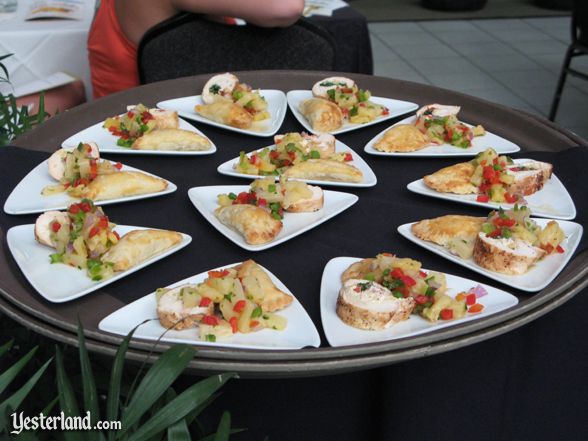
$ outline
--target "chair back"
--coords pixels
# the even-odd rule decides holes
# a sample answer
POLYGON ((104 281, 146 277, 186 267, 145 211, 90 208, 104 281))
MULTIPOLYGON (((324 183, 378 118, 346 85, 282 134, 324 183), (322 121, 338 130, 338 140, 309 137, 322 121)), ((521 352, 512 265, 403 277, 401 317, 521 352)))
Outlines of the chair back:
POLYGON ((572 15, 572 41, 577 42, 585 46, 588 46, 588 0, 574 0, 574 5, 572 15))
POLYGON ((196 14, 182 13, 157 25, 148 31, 141 41, 138 50, 138 65, 141 84, 199 74, 230 71, 277 69, 322 70, 334 70, 336 47, 333 37, 322 28, 304 19, 287 28, 263 28, 251 25, 240 26, 223 24, 209 21, 196 14))

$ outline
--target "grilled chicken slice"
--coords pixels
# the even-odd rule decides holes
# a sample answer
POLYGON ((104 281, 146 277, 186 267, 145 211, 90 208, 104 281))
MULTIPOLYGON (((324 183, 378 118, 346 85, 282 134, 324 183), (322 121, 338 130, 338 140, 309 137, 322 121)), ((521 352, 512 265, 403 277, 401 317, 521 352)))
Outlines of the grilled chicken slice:
POLYGON ((474 245, 473 256, 474 261, 483 268, 503 274, 514 275, 520 275, 526 273, 532 265, 533 265, 547 253, 540 248, 535 247, 520 239, 510 238, 490 238, 480 231, 474 245))

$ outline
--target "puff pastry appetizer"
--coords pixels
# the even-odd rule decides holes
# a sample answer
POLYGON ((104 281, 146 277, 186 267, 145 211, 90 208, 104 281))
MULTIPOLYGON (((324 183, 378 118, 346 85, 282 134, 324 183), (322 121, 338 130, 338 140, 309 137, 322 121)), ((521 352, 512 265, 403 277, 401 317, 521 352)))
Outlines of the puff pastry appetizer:
POLYGON ((348 325, 367 330, 381 330, 407 319, 412 314, 417 314, 430 321, 459 319, 465 316, 467 312, 480 312, 484 307, 479 304, 472 310, 468 310, 466 303, 466 293, 460 293, 454 299, 448 295, 445 275, 438 272, 422 270, 420 262, 409 258, 401 258, 389 253, 382 253, 373 258, 364 259, 353 264, 341 275, 342 288, 339 293, 336 310, 338 316, 348 325))
POLYGON ((352 182, 361 182, 363 175, 361 171, 351 164, 353 160, 353 154, 349 152, 336 152, 336 140, 331 134, 311 135, 303 133, 290 133, 274 136, 275 146, 265 148, 247 155, 243 152, 240 153, 239 161, 234 165, 235 170, 241 173, 253 175, 282 175, 309 180, 318 180, 352 182), (313 165, 299 166, 307 162, 313 165))
POLYGON ((244 236, 246 242, 253 245, 262 244, 272 241, 279 233, 283 226, 282 221, 272 217, 271 213, 264 209, 256 206, 250 205, 238 204, 218 207, 213 214, 224 224, 240 233, 244 236))
POLYGON ((551 164, 538 161, 530 161, 514 163, 512 159, 506 156, 500 156, 491 148, 479 154, 471 161, 446 167, 434 173, 423 178, 425 185, 437 191, 442 192, 460 194, 480 194, 476 199, 480 202, 500 202, 513 203, 523 201, 523 197, 530 195, 542 189, 545 184, 551 177, 553 168, 551 164))
POLYGON ((309 122, 313 130, 320 132, 330 132, 339 129, 343 123, 343 114, 337 105, 327 100, 320 98, 313 98, 302 101, 299 106, 300 111, 309 122))
POLYGON ((185 151, 202 151, 211 149, 211 142, 205 137, 193 132, 187 130, 173 129, 162 129, 152 131, 138 138, 132 145, 132 149, 139 150, 185 151))
POLYGON ((413 125, 401 124, 388 129, 384 134, 374 145, 374 149, 385 152, 408 152, 420 150, 431 144, 431 142, 426 134, 421 133, 421 131, 413 125))
POLYGON ((484 268, 504 274, 517 275, 526 273, 538 261, 549 254, 565 252, 561 245, 566 236, 557 221, 551 221, 542 229, 531 217, 527 207, 515 205, 512 210, 504 210, 492 211, 486 219, 474 218, 467 216, 448 216, 419 222, 413 225, 412 232, 418 237, 445 247, 451 252, 464 259, 473 258, 474 262, 484 268))
POLYGON ((84 144, 80 143, 77 148, 70 150, 61 149, 57 151, 49 158, 48 165, 49 171, 53 178, 60 180, 59 184, 45 187, 42 191, 43 195, 48 196, 64 192, 75 198, 85 198, 95 200, 106 200, 144 194, 161 192, 167 188, 168 182, 162 179, 137 171, 121 171, 122 164, 99 159, 99 153, 97 147, 94 143, 84 144))
POLYGON ((345 77, 330 77, 319 81, 312 87, 313 97, 326 100, 336 105, 340 110, 343 117, 343 122, 348 122, 356 124, 362 124, 372 121, 381 116, 389 115, 388 108, 370 101, 371 93, 366 90, 359 89, 353 80, 345 77))
POLYGON ((85 199, 78 203, 71 204, 66 212, 52 211, 46 212, 39 216, 35 224, 35 239, 41 244, 55 249, 55 253, 50 255, 51 263, 61 263, 86 270, 88 277, 96 281, 110 278, 115 272, 126 270, 181 242, 182 237, 179 233, 161 230, 135 230, 128 233, 121 239, 101 207, 96 207, 91 200, 85 199))
POLYGON ((205 85, 201 96, 204 104, 195 106, 195 111, 204 117, 220 123, 243 129, 250 129, 254 121, 262 121, 270 118, 267 103, 258 91, 253 90, 250 86, 244 83, 240 83, 238 78, 234 74, 226 73, 212 76, 205 85))
POLYGON ((107 263, 112 265, 114 271, 124 271, 145 261, 173 247, 182 241, 182 235, 178 232, 163 230, 145 229, 147 230, 135 230, 126 234, 101 257, 102 262, 107 263))
POLYGON ((248 260, 234 267, 210 271, 207 278, 200 283, 183 285, 172 289, 161 288, 156 291, 158 317, 162 326, 179 330, 198 327, 200 339, 212 342, 229 338, 234 334, 256 332, 264 329, 283 330, 287 325, 287 319, 272 312, 287 308, 293 301, 293 297, 277 288, 267 273, 254 260, 248 260))

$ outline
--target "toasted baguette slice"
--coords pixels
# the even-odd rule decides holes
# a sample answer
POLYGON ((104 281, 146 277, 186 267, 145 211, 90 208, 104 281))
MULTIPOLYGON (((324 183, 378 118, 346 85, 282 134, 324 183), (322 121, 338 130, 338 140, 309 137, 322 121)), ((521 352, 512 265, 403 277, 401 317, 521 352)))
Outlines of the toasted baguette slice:
POLYGON ((477 264, 486 269, 504 274, 513 275, 520 275, 526 273, 530 267, 544 256, 546 252, 540 248, 535 247, 520 239, 508 238, 501 238, 497 239, 488 237, 481 231, 477 237, 474 245, 473 258, 477 264))
POLYGON ((507 166, 508 174, 514 176, 515 182, 508 187, 508 191, 512 194, 517 194, 530 195, 542 189, 544 185, 551 177, 553 169, 552 164, 538 161, 529 161, 524 163, 519 163, 507 166))
POLYGON ((69 226, 70 222, 69 217, 66 212, 54 211, 47 211, 39 216, 36 221, 34 230, 35 238, 39 243, 51 247, 55 247, 55 243, 52 241, 51 236, 52 231, 51 226, 54 222, 59 222, 62 226, 64 225, 69 226))
POLYGON ((161 295, 158 299, 157 304, 157 312, 159 320, 162 326, 166 328, 173 328, 177 330, 192 328, 198 324, 204 315, 211 315, 214 311, 214 303, 212 302, 206 307, 197 306, 191 307, 186 307, 181 294, 182 290, 186 285, 183 285, 170 290, 161 295))
POLYGON ((390 290, 375 282, 369 282, 365 280, 351 279, 345 282, 338 296, 336 310, 337 314, 342 321, 349 325, 360 329, 371 330, 381 330, 389 327, 408 318, 415 307, 415 300, 411 297, 400 299, 393 296, 390 290))
POLYGON ((287 212, 312 212, 320 210, 324 204, 324 192, 320 187, 316 186, 310 186, 309 184, 308 188, 312 191, 312 197, 305 199, 301 199, 284 208, 287 212))

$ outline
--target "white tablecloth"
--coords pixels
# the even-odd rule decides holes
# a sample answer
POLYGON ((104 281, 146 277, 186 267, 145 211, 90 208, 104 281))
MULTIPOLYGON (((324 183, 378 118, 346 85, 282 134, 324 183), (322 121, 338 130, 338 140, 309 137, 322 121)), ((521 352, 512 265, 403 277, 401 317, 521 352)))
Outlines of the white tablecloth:
MULTIPOLYGON (((40 19, 29 21, 24 20, 29 8, 30 0, 19 0, 17 12, 10 17, 0 20, 0 55, 11 53, 15 54, 3 61, 9 71, 11 83, 15 87, 23 86, 35 80, 42 79, 54 73, 62 71, 80 79, 84 82, 88 100, 92 95, 89 65, 87 51, 87 36, 93 17, 96 0, 85 0, 84 16, 83 20, 49 19, 40 19)), ((12 91, 10 87, 4 84, 0 84, 0 90, 4 93, 12 91)))

